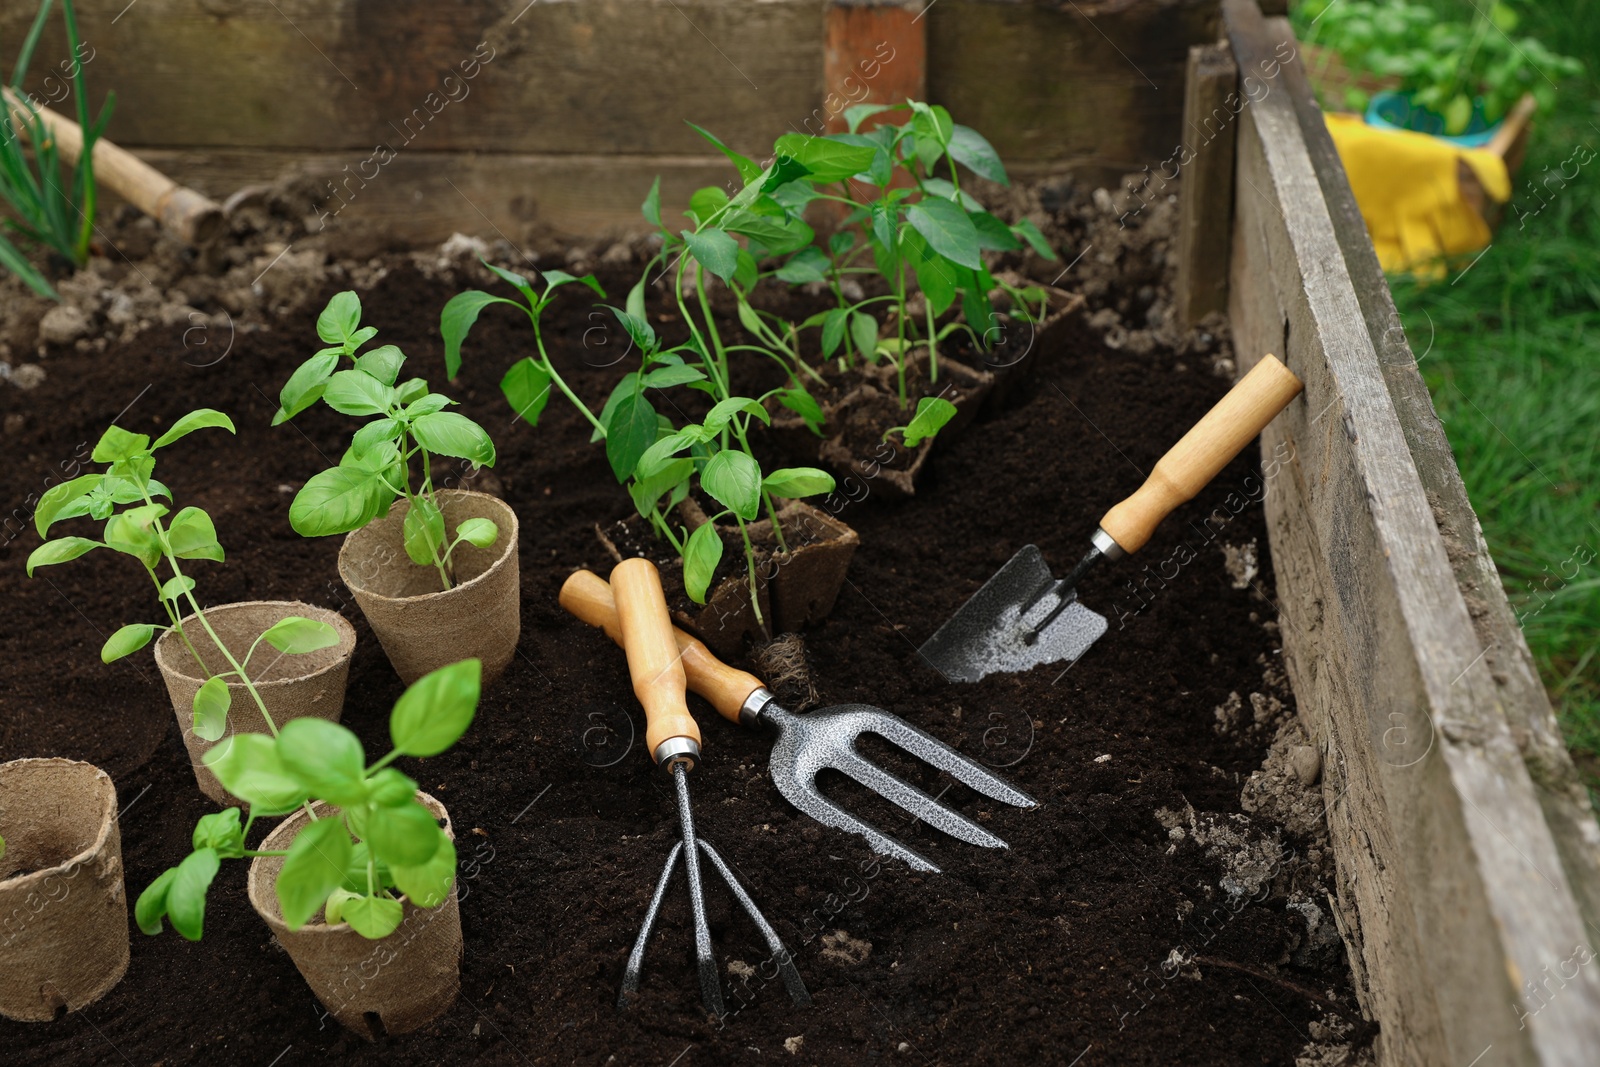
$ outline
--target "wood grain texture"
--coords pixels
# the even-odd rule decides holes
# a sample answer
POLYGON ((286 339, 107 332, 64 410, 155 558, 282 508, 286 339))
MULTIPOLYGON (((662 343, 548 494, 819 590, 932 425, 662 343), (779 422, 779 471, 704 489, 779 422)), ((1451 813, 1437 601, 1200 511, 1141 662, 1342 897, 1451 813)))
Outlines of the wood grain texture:
POLYGON ((1227 46, 1219 44, 1192 45, 1188 56, 1182 138, 1194 156, 1181 170, 1177 273, 1173 305, 1181 323, 1192 325, 1209 313, 1225 311, 1232 226, 1233 172, 1237 123, 1233 106, 1238 100, 1238 69, 1227 46))
POLYGON ((624 560, 613 569, 610 580, 634 692, 645 712, 647 752, 657 759, 661 744, 675 738, 690 738, 698 745, 701 734, 686 704, 687 684, 660 578, 654 563, 642 558, 624 560))
MULTIPOLYGON (((922 16, 922 5, 894 1, 869 3, 826 3, 822 107, 827 115, 826 132, 835 133, 849 130, 845 112, 850 106, 865 103, 901 103, 908 99, 926 99, 927 23, 922 16)), ((863 123, 862 131, 881 125, 876 117, 863 123)), ((802 132, 820 133, 825 131, 806 125, 802 132)), ((905 121, 897 115, 890 120, 905 121)))
MULTIPOLYGON (((1237 349, 1245 353, 1275 336, 1285 338, 1289 366, 1306 382, 1306 397, 1269 428, 1262 443, 1271 455, 1293 453, 1269 484, 1267 499, 1287 663, 1308 728, 1324 751, 1324 789, 1342 896, 1354 908, 1364 1007, 1381 1022, 1380 1063, 1582 1064, 1600 1047, 1600 983, 1592 968, 1570 963, 1591 941, 1559 846, 1508 719, 1506 701, 1472 617, 1360 301, 1302 125, 1304 81, 1292 74, 1273 78, 1240 117, 1231 308, 1237 349), (1536 998, 1531 984, 1564 975, 1536 998)), ((1242 74, 1272 61, 1290 38, 1286 23, 1264 21, 1252 0, 1224 0, 1229 39, 1242 74)), ((1447 448, 1431 458, 1432 478, 1450 457, 1447 448)))
MULTIPOLYGON (((756 676, 727 665, 720 660, 701 642, 675 626, 673 633, 685 674, 689 690, 706 699, 724 717, 738 725, 744 700, 764 685, 756 676)), ((600 627, 618 645, 624 644, 611 586, 607 581, 588 571, 579 570, 569 577, 560 590, 559 601, 564 609, 589 625, 600 627)))
POLYGON ((1262 429, 1300 393, 1303 385, 1275 356, 1265 355, 1189 431, 1163 455, 1139 489, 1105 513, 1098 526, 1126 552, 1133 553, 1142 548, 1161 521, 1177 506, 1191 499, 1261 433, 1262 429))

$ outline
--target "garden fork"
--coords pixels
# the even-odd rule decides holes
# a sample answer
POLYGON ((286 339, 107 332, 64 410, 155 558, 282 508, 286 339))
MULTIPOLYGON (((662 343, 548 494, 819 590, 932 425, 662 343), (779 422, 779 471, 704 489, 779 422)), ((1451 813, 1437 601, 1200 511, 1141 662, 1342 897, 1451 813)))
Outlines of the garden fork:
MULTIPOLYGON (((672 635, 672 627, 658 573, 649 560, 633 559, 621 563, 611 572, 615 590, 612 634, 626 651, 635 692, 647 717, 647 752, 673 779, 682 840, 670 850, 626 966, 617 1007, 627 1009, 630 995, 638 991, 644 956, 676 865, 683 863, 689 890, 699 981, 705 1009, 719 1017, 725 1012, 704 903, 700 855, 702 851, 764 937, 795 1005, 810 1004, 810 997, 792 959, 779 938, 717 851, 695 831, 687 779, 700 757, 700 732, 687 708, 685 672, 672 635)), ((607 590, 608 602, 613 589, 595 575, 589 576, 607 590)))
MULTIPOLYGON (((770 774, 780 793, 799 810, 827 826, 862 835, 877 853, 905 861, 914 870, 939 872, 937 865, 828 799, 816 786, 816 775, 825 768, 837 769, 942 832, 979 846, 1005 849, 1007 843, 970 819, 875 765, 860 754, 854 743, 862 733, 873 733, 918 757, 988 797, 1022 808, 1037 806, 1035 800, 983 766, 887 711, 864 704, 841 705, 797 715, 783 708, 758 678, 720 662, 702 643, 674 627, 673 634, 689 689, 707 699, 726 719, 750 727, 765 727, 778 732, 770 758, 770 774)), ((581 620, 602 628, 614 641, 623 642, 613 587, 591 572, 579 570, 566 581, 560 593, 561 606, 581 620)))

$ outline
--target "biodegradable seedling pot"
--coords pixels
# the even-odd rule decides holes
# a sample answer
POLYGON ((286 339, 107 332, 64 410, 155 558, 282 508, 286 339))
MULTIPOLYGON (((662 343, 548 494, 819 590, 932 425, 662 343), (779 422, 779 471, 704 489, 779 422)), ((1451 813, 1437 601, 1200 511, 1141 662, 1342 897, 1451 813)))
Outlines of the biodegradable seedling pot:
MULTIPOLYGON (((770 597, 774 633, 796 633, 828 616, 846 579, 848 567, 860 542, 859 535, 845 523, 801 501, 791 501, 779 509, 778 516, 788 547, 788 552, 773 553, 757 572, 766 575, 770 597)), ((762 524, 759 529, 752 528, 752 539, 770 547, 774 539, 769 525, 762 524)))
POLYGON ((87 763, 58 758, 16 760, 0 765, 0 836, 6 843, 0 862, 0 1015, 19 1021, 47 1021, 95 1002, 122 979, 129 963, 129 935, 115 788, 108 774, 87 763))
POLYGON ((500 528, 496 543, 481 549, 464 542, 453 549, 454 586, 442 591, 436 568, 414 564, 404 550, 403 525, 409 502, 397 502, 387 515, 348 535, 339 553, 339 570, 401 679, 408 685, 434 669, 471 657, 481 659, 485 686, 500 675, 513 657, 520 634, 520 578, 518 550, 519 523, 511 507, 494 496, 467 490, 440 490, 437 497, 451 539, 460 523, 471 518, 487 518, 500 528))
MULTIPOLYGON (((354 628, 337 612, 296 601, 251 601, 205 609, 205 618, 231 653, 242 658, 261 634, 285 617, 300 616, 331 625, 340 634, 339 644, 305 654, 282 654, 263 641, 246 668, 274 723, 280 727, 292 718, 315 717, 337 722, 342 713, 349 667, 356 639, 354 628)), ((193 730, 193 700, 205 679, 177 632, 168 630, 155 644, 155 659, 165 681, 200 789, 213 800, 226 805, 243 803, 229 794, 201 759, 215 743, 200 738, 193 730)), ((227 733, 270 733, 259 707, 242 682, 229 678, 230 702, 227 733)), ((212 674, 232 669, 193 615, 183 619, 184 631, 212 674)))
MULTIPOLYGON (((458 996, 462 939, 457 894, 453 888, 448 898, 436 908, 419 908, 403 897, 404 917, 392 934, 372 941, 355 932, 346 922, 331 926, 315 920, 293 931, 285 924, 274 886, 285 859, 281 856, 263 856, 252 859, 248 879, 249 899, 328 1012, 349 1029, 371 1040, 385 1033, 398 1034, 418 1029, 448 1009, 458 996)), ((286 850, 310 818, 302 809, 274 829, 259 848, 263 850, 286 850)), ((446 808, 428 793, 418 792, 417 798, 441 823, 453 841, 453 831, 446 808)), ((317 802, 318 813, 335 810, 317 802)))

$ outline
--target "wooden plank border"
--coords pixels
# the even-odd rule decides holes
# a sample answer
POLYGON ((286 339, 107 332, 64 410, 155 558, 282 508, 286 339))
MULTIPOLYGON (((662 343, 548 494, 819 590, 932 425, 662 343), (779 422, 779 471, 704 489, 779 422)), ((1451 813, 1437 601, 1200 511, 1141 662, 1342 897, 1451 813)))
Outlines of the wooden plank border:
POLYGON ((1294 456, 1268 488, 1267 507, 1282 615, 1285 657, 1306 724, 1324 752, 1324 790, 1343 906, 1358 919, 1348 938, 1365 1009, 1381 1023, 1379 1062, 1450 1065, 1592 1063, 1600 1041, 1600 970, 1561 844, 1512 725, 1537 719, 1507 703, 1528 694, 1494 678, 1508 655, 1494 661, 1457 576, 1463 548, 1479 553, 1477 597, 1504 600, 1467 508, 1452 515, 1437 488, 1459 478, 1441 434, 1430 439, 1417 410, 1427 401, 1412 364, 1409 381, 1381 361, 1368 311, 1388 330, 1372 292, 1383 280, 1347 263, 1346 245, 1361 246, 1350 226, 1348 197, 1331 208, 1306 128, 1320 122, 1295 63, 1293 38, 1283 21, 1266 22, 1253 0, 1223 0, 1225 28, 1250 102, 1240 114, 1229 310, 1242 369, 1260 352, 1282 350, 1307 391, 1264 435, 1263 448, 1294 456), (1429 448, 1414 456, 1412 438, 1429 448))

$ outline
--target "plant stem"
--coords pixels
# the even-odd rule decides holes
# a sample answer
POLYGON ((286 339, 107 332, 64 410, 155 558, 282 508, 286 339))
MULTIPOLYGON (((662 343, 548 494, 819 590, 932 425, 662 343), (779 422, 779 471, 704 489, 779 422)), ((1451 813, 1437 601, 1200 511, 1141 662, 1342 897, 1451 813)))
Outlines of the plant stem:
POLYGON ((172 602, 160 597, 162 585, 154 569, 147 565, 147 571, 156 587, 158 592, 158 598, 186 648, 208 680, 211 672, 192 644, 182 626, 180 618, 172 602))
POLYGON ((575 394, 556 370, 543 345, 538 309, 528 308, 528 312, 533 326, 535 343, 540 356, 542 368, 561 392, 584 416, 599 433, 603 440, 606 435, 605 428, 591 411, 575 394))
MULTIPOLYGON (((937 335, 935 327, 935 317, 931 305, 924 292, 924 301, 928 334, 928 339, 930 366, 930 382, 936 383, 938 370, 937 355, 937 335)), ((902 387, 902 407, 905 402, 905 395, 902 387)))
POLYGON ((750 590, 752 606, 758 623, 765 624, 759 604, 759 589, 754 560, 753 546, 744 521, 739 515, 733 514, 743 541, 748 573, 748 586, 750 590))

